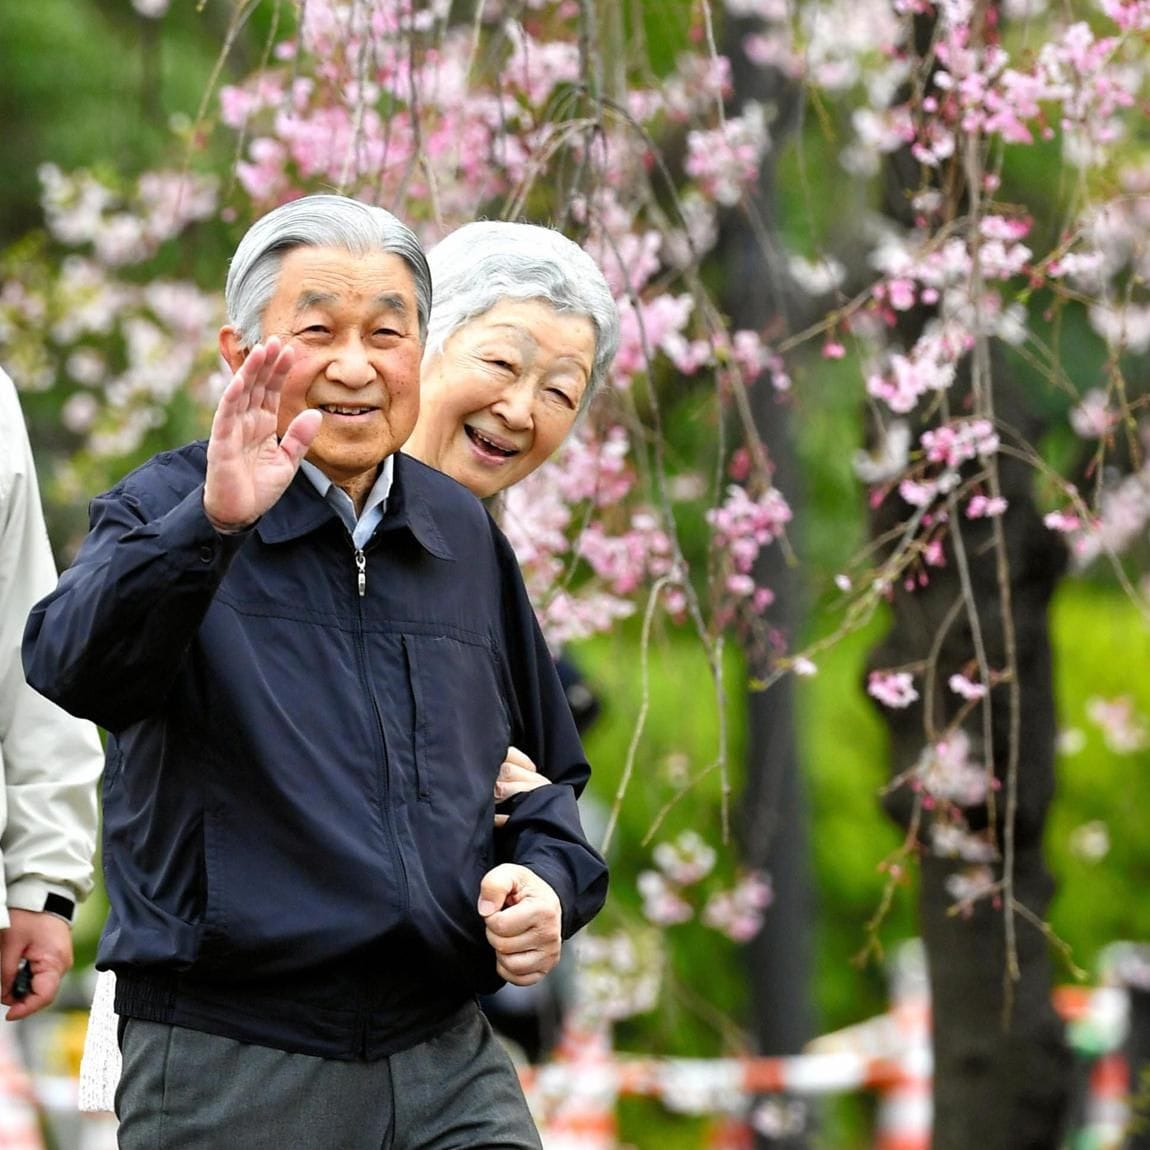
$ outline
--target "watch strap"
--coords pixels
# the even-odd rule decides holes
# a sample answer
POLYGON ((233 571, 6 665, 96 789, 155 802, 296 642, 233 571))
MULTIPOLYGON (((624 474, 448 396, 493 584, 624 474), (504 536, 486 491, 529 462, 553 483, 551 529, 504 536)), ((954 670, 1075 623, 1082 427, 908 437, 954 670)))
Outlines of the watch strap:
POLYGON ((71 923, 75 912, 75 901, 57 893, 51 892, 46 895, 43 908, 44 912, 53 914, 71 923))

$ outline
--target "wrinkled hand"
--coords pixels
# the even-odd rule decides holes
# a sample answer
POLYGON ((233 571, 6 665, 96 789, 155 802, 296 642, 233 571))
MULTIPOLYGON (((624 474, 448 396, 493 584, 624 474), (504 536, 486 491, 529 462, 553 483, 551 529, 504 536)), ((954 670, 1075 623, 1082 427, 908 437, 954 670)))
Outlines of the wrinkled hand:
POLYGON ((12 909, 10 913, 11 925, 0 933, 0 1001, 9 1006, 8 1020, 15 1021, 30 1015, 52 1003, 56 996, 63 976, 73 964, 72 936, 69 924, 49 913, 12 909), (29 960, 32 973, 31 992, 22 1000, 14 1000, 11 993, 20 960, 25 957, 29 960))
MULTIPOLYGON (((517 794, 526 792, 548 784, 550 780, 539 774, 534 763, 526 754, 511 745, 507 750, 505 759, 501 765, 494 789, 494 795, 497 803, 517 794)), ((507 822, 509 815, 496 813, 494 826, 499 827, 507 822)))
POLYGON ((496 968, 502 979, 517 985, 533 985, 554 968, 560 958, 562 914, 560 901, 552 887, 528 868, 515 863, 504 863, 487 872, 481 882, 478 911, 485 920, 487 940, 496 952, 496 968))
POLYGON ((321 426, 322 412, 306 409, 294 418, 281 439, 277 435, 280 397, 293 361, 294 349, 272 336, 265 345, 256 344, 237 371, 221 397, 214 416, 207 451, 207 469, 204 492, 204 511, 215 529, 226 532, 241 530, 256 522, 284 493, 321 426))

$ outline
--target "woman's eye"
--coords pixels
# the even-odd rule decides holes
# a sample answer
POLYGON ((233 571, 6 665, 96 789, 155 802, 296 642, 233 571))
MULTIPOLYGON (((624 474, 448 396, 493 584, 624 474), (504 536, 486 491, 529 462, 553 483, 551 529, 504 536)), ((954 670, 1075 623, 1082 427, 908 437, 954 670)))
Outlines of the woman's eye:
POLYGON ((514 371, 514 365, 508 361, 496 358, 492 358, 486 362, 500 370, 509 371, 514 371))
POLYGON ((551 388, 547 390, 551 396, 570 408, 574 408, 576 404, 572 396, 564 390, 559 388, 551 388))

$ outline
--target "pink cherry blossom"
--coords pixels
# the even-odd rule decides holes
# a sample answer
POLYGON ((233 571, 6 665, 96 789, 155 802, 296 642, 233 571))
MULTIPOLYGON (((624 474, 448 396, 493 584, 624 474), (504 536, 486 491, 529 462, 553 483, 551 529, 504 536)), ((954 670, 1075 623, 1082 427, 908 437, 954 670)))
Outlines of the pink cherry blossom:
POLYGON ((729 118, 721 128, 709 131, 692 130, 687 139, 688 154, 685 165, 688 175, 699 181, 701 187, 721 204, 730 205, 737 203, 745 188, 756 178, 761 161, 770 146, 763 109, 752 103, 741 116, 729 118))
POLYGON ((1002 497, 989 497, 976 492, 969 500, 966 505, 965 514, 969 519, 992 518, 1004 514, 1008 506, 1008 501, 1002 497))
POLYGON ((972 681, 964 675, 956 673, 950 676, 948 683, 949 688, 963 698, 969 700, 974 700, 982 698, 987 694, 986 685, 972 681))
POLYGON ((714 892, 708 899, 702 913, 703 922, 737 942, 747 942, 757 934, 762 927, 766 910, 773 900, 774 894, 769 877, 763 873, 751 871, 742 875, 731 890, 714 892))
POLYGON ((989 865, 974 865, 947 877, 945 884, 947 892, 958 905, 971 904, 980 899, 990 896, 997 887, 994 872, 989 865))
POLYGON ((1087 700, 1086 711, 1088 718, 1101 729, 1107 747, 1116 753, 1129 754, 1139 751, 1150 745, 1150 728, 1145 717, 1136 712, 1131 696, 1124 695, 1115 698, 1107 699, 1095 696, 1087 700))
POLYGON ((1073 429, 1081 438, 1104 438, 1118 422, 1118 414, 1111 410, 1107 393, 1096 388, 1086 392, 1077 406, 1071 411, 1070 422, 1073 429))
POLYGON ((637 886, 642 899, 642 910, 646 918, 654 924, 663 927, 687 921, 694 916, 694 909, 688 901, 682 897, 676 884, 658 871, 646 870, 638 873, 637 886))
POLYGON ((717 860, 717 852, 696 831, 688 830, 681 833, 674 841, 657 844, 652 853, 653 859, 661 872, 672 882, 680 886, 693 885, 710 874, 717 860))
POLYGON ((895 709, 904 709, 919 699, 919 694, 914 685, 913 675, 908 672, 873 671, 868 675, 867 686, 867 693, 885 706, 895 709))
POLYGON ((993 782, 985 766, 971 760, 972 742, 966 732, 960 729, 929 745, 923 751, 914 769, 915 785, 933 799, 953 803, 961 807, 972 807, 984 802, 993 782))

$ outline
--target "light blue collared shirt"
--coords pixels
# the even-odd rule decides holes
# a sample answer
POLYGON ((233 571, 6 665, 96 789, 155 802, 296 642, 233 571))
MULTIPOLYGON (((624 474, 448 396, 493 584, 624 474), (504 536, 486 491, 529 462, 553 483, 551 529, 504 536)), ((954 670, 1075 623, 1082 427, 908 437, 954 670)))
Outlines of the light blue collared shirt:
POLYGON ((390 455, 384 459, 377 479, 368 495, 361 515, 357 518, 354 504, 350 497, 316 466, 305 460, 301 464, 301 469, 319 493, 333 508, 348 529, 356 548, 362 548, 370 538, 383 517, 394 476, 394 458, 390 455))

